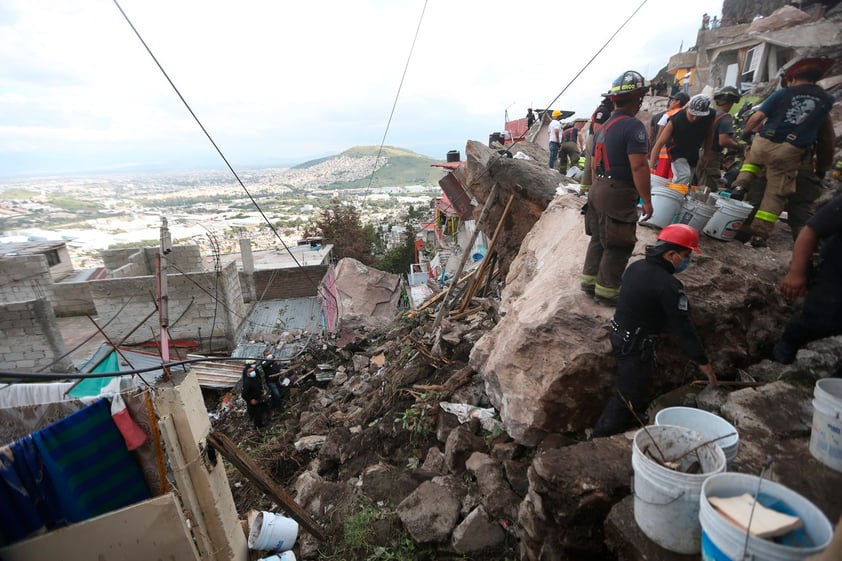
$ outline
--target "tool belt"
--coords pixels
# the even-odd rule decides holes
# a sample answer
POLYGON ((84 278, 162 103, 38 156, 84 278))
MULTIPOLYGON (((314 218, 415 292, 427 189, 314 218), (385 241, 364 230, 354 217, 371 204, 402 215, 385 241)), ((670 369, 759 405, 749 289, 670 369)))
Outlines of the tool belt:
POLYGON ((640 353, 642 360, 654 359, 657 345, 660 340, 660 336, 656 334, 651 334, 643 333, 640 327, 630 330, 623 329, 613 318, 610 323, 610 329, 614 333, 621 339, 621 344, 615 347, 615 352, 622 356, 626 356, 635 353, 640 353))

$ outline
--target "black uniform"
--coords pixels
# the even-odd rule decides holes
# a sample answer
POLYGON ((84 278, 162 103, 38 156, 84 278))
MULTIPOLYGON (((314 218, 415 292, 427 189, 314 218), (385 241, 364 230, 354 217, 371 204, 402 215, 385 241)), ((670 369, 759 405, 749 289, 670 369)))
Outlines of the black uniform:
POLYGON ((247 406, 247 412, 257 428, 261 428, 268 423, 269 413, 269 405, 265 399, 263 383, 253 365, 246 365, 243 370, 242 377, 242 388, 241 395, 247 406), (257 403, 251 403, 254 399, 257 403))
POLYGON ((610 336, 613 354, 617 363, 617 386, 594 428, 593 436, 607 436, 628 429, 634 422, 634 418, 621 396, 631 403, 638 416, 643 416, 649 403, 650 384, 656 372, 655 349, 662 331, 667 327, 686 354, 700 365, 709 362, 703 346, 689 315, 689 303, 682 283, 675 277, 673 265, 662 257, 662 248, 649 247, 646 258, 629 265, 623 276, 621 289, 610 336))
POLYGON ((807 223, 821 240, 819 263, 810 282, 801 312, 796 314, 786 325, 781 340, 775 348, 776 359, 785 363, 792 362, 798 349, 809 342, 822 338, 842 334, 842 195, 838 195, 821 208, 807 223))

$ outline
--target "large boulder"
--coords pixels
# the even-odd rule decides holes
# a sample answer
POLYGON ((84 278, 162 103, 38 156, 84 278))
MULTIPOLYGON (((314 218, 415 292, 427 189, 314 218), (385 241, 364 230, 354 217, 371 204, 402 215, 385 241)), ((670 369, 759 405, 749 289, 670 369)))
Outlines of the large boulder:
MULTIPOLYGON (((485 379, 487 395, 500 414, 506 433, 522 444, 533 445, 549 432, 580 431, 594 424, 613 386, 614 374, 607 328, 614 309, 598 306, 579 289, 579 277, 589 239, 584 233, 580 211, 584 201, 574 195, 557 195, 523 241, 520 252, 511 265, 500 305, 501 318, 497 325, 475 344, 470 356, 470 365, 485 379)), ((694 257, 693 265, 680 275, 692 304, 692 316, 718 372, 725 380, 767 353, 791 310, 775 288, 788 267, 791 243, 787 227, 779 227, 771 241, 773 249, 757 250, 735 242, 725 242, 702 236, 702 254, 694 257)), ((656 381, 658 391, 680 386, 695 375, 694 370, 676 344, 667 338, 658 350, 661 375, 656 381)), ((656 243, 657 229, 638 226, 638 242, 630 261, 642 258, 647 244, 656 243)))

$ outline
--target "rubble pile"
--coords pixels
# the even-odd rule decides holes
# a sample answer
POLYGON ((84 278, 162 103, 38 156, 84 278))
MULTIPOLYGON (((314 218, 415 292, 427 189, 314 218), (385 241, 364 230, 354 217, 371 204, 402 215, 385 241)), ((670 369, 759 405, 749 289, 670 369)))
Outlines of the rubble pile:
MULTIPOLYGON (((560 176, 531 160, 506 158, 478 143, 468 143, 466 162, 458 174, 481 204, 490 204, 489 218, 479 228, 493 231, 511 196, 512 223, 505 223, 498 248, 498 268, 507 272, 501 298, 477 297, 460 313, 442 298, 417 312, 399 314, 391 323, 355 324, 355 337, 320 341, 299 354, 291 367, 301 374, 271 426, 260 431, 251 428, 240 407, 221 414, 214 427, 226 433, 265 468, 331 536, 321 543, 305 532, 298 540, 298 558, 371 558, 375 550, 403 552, 409 558, 518 559, 670 559, 669 555, 641 537, 630 512, 632 433, 587 441, 586 434, 608 397, 614 372, 606 331, 613 310, 597 305, 579 290, 578 275, 586 243, 580 213, 583 199, 571 194, 555 195, 560 176), (305 376, 328 368, 330 376, 305 376), (489 201, 492 185, 497 184, 497 196, 489 201)), ((706 238, 692 268, 681 275, 693 307, 692 314, 722 380, 733 384, 714 389, 692 384, 695 371, 669 339, 659 349, 659 393, 672 391, 657 403, 697 406, 720 414, 740 430, 740 450, 732 469, 755 474, 769 455, 774 459, 770 476, 810 498, 834 521, 842 511, 830 490, 842 486, 842 477, 809 455, 810 389, 816 378, 833 374, 842 352, 842 337, 817 341, 801 351, 795 363, 786 367, 764 360, 792 307, 775 290, 789 262, 790 233, 781 225, 767 248, 759 250, 706 238)), ((278 509, 234 473, 229 473, 240 512, 278 509)), ((641 258, 645 244, 653 242, 657 231, 640 226, 634 259, 641 258)), ((393 285, 387 285, 384 301, 392 302, 393 285)), ((361 264, 350 268, 366 277, 361 264)))

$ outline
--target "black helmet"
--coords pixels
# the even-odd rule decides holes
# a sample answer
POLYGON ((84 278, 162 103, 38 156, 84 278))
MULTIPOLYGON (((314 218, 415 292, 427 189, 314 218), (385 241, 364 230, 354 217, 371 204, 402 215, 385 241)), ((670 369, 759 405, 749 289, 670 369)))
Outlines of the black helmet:
POLYGON ((610 90, 602 95, 606 97, 613 97, 630 95, 635 94, 641 94, 649 89, 645 84, 645 80, 641 74, 635 71, 629 70, 626 71, 613 81, 610 90))
POLYGON ((680 91, 670 97, 670 99, 679 101, 680 106, 683 107, 688 103, 690 99, 690 95, 680 91))
POLYGON ((739 102, 741 98, 740 94, 736 88, 732 86, 725 86, 715 93, 714 98, 715 102, 730 103, 734 103, 739 102))

